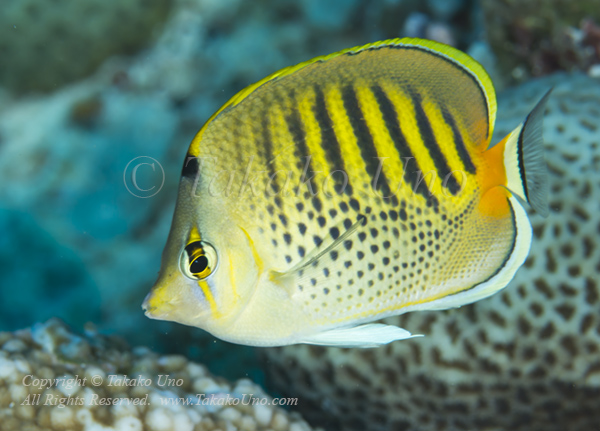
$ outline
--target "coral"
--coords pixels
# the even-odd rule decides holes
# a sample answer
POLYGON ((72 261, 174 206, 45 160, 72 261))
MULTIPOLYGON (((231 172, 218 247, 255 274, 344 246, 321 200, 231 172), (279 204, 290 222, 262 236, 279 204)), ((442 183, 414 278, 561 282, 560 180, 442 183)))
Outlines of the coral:
POLYGON ((600 22, 600 9, 596 0, 566 1, 560 0, 482 0, 488 41, 498 56, 500 66, 517 81, 523 81, 529 77, 545 75, 559 70, 574 71, 586 71, 595 64, 600 63, 600 58, 588 49, 589 43, 585 38, 589 33, 589 26, 586 22, 600 22))
POLYGON ((4 65, 0 70, 0 85, 14 92, 49 91, 88 75, 110 56, 135 53, 148 42, 156 26, 165 20, 169 7, 168 0, 149 0, 119 1, 91 0, 82 1, 58 0, 50 2, 43 0, 4 0, 0 17, 0 56, 4 65))
POLYGON ((529 258, 511 283, 502 291, 490 298, 456 310, 412 313, 386 320, 426 337, 394 343, 376 350, 321 348, 314 346, 294 346, 264 350, 270 365, 266 370, 275 389, 286 395, 300 396, 299 406, 306 418, 333 429, 400 430, 509 429, 514 431, 593 430, 600 421, 598 402, 600 398, 600 281, 600 194, 600 81, 580 75, 556 74, 505 92, 500 97, 495 142, 520 123, 543 93, 554 86, 547 108, 544 127, 550 183, 550 215, 546 220, 532 213, 534 238, 529 258))
POLYGON ((584 57, 582 61, 584 61, 589 65, 588 70, 588 75, 595 77, 600 77, 600 25, 589 18, 581 21, 581 30, 573 32, 573 41, 576 46, 583 48, 577 51, 583 53, 582 57, 584 57))
POLYGON ((293 400, 274 399, 265 394, 261 388, 246 379, 233 383, 210 375, 204 366, 189 361, 181 356, 160 356, 145 348, 130 349, 118 338, 103 336, 89 330, 85 336, 76 335, 58 320, 51 320, 43 324, 37 324, 33 328, 12 333, 0 333, 0 431, 66 430, 181 431, 238 430, 309 431, 310 427, 296 414, 287 412, 273 403, 284 404, 293 400))

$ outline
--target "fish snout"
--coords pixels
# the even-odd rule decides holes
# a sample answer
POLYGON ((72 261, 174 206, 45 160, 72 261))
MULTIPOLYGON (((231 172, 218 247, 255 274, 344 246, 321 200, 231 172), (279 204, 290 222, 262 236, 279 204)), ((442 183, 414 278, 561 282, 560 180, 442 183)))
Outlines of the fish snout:
POLYGON ((171 307, 168 306, 168 304, 163 302, 156 293, 155 289, 152 289, 146 296, 142 304, 142 308, 146 317, 153 319, 162 320, 168 320, 169 312, 171 307))
POLYGON ((150 303, 152 299, 153 293, 154 292, 149 292, 146 296, 141 306, 146 316, 151 317, 152 313, 152 311, 156 309, 156 307, 151 306, 150 303))

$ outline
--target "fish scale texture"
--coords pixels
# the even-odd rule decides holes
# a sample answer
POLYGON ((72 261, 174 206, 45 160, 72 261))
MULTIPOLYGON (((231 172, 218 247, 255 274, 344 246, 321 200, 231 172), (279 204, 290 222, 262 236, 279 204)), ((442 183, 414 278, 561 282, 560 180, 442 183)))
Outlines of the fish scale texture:
MULTIPOLYGON (((487 144, 490 119, 496 106, 489 79, 480 67, 450 48, 420 40, 403 39, 383 42, 332 55, 281 72, 234 97, 233 102, 204 127, 190 147, 189 154, 200 157, 197 195, 215 197, 197 200, 199 229, 206 241, 219 238, 216 232, 237 225, 249 233, 266 269, 285 272, 277 283, 293 292, 291 300, 303 315, 287 317, 298 327, 308 314, 310 323, 308 334, 319 332, 323 327, 392 315, 404 307, 421 307, 422 303, 466 290, 496 275, 514 246, 514 220, 506 198, 494 205, 498 215, 490 216, 482 210, 492 198, 482 192, 485 182, 503 183, 504 178, 484 179, 474 174, 489 163, 476 148, 487 144), (227 214, 231 220, 216 228, 215 212, 227 214), (248 181, 240 166, 260 172, 248 181), (333 188, 337 172, 346 175, 341 187, 333 188), (306 172, 315 173, 311 181, 304 182, 306 172), (315 258, 309 267, 306 258, 315 258), (381 189, 373 193, 374 183, 381 189)), ((181 189, 181 202, 188 202, 188 190, 181 189)), ((223 256, 236 254, 222 245, 223 256)), ((186 204, 179 211, 188 220, 186 204)), ((183 177, 193 177, 192 168, 183 177)), ((200 318, 192 323, 202 327, 200 318)))
POLYGON ((547 105, 544 128, 550 187, 550 215, 547 219, 531 214, 534 238, 529 258, 506 288, 490 298, 456 310, 412 313, 384 320, 426 337, 398 342, 374 350, 325 348, 305 345, 266 349, 269 379, 274 389, 288 395, 300 396, 299 408, 312 423, 343 430, 452 430, 456 429, 546 431, 595 429, 600 421, 598 402, 600 398, 600 283, 597 276, 600 271, 600 107, 600 82, 584 76, 559 74, 526 84, 500 95, 495 143, 522 121, 536 102, 551 87, 555 87, 547 105))

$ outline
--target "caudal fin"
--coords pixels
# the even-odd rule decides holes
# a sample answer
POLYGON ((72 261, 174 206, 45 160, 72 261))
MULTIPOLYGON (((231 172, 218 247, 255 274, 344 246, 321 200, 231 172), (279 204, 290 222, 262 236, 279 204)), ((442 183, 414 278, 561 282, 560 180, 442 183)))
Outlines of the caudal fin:
POLYGON ((548 178, 546 162, 544 156, 543 133, 543 117, 545 105, 552 90, 551 88, 542 98, 522 123, 509 135, 505 138, 504 153, 504 161, 507 179, 507 188, 521 198, 527 201, 536 212, 545 217, 548 215, 548 178))

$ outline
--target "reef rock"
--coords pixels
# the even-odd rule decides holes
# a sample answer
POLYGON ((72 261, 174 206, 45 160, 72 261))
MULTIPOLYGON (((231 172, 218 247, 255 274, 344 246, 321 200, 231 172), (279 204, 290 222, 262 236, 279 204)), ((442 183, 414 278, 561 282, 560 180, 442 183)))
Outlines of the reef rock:
POLYGON ((491 298, 455 310, 413 313, 385 320, 426 337, 394 343, 374 350, 326 348, 302 345, 265 350, 268 361, 267 371, 274 388, 287 396, 300 396, 299 407, 307 419, 332 429, 353 430, 454 430, 459 429, 529 431, 586 431, 597 428, 600 418, 598 407, 600 396, 600 285, 598 278, 600 266, 600 81, 580 75, 559 74, 532 82, 501 94, 495 140, 504 136, 523 120, 534 104, 551 87, 555 87, 547 106, 544 128, 550 184, 550 215, 546 220, 532 213, 531 220, 535 234, 529 259, 506 288, 491 298))
POLYGON ((532 76, 541 76, 560 70, 573 71, 577 70, 592 72, 594 65, 600 64, 600 44, 598 24, 600 20, 600 10, 597 0, 564 1, 560 0, 482 0, 481 4, 484 14, 487 37, 498 58, 498 65, 517 81, 523 81, 532 76))
POLYGON ((34 91, 52 91, 67 83, 89 75, 105 60, 112 55, 133 54, 148 42, 156 25, 165 21, 169 8, 168 0, 137 0, 121 1, 91 0, 81 1, 55 0, 50 2, 45 0, 4 0, 0 17, 0 53, 3 63, 0 73, 0 85, 16 93, 26 93, 34 91))
POLYGON ((295 413, 289 413, 276 405, 294 404, 294 399, 272 399, 259 386, 245 379, 233 383, 211 375, 204 366, 191 362, 181 356, 160 356, 145 348, 130 349, 121 339, 99 335, 92 330, 82 336, 73 333, 58 320, 51 320, 46 323, 12 333, 6 332, 0 333, 0 431, 72 430, 93 431, 178 431, 239 430, 308 431, 312 429, 295 413))

